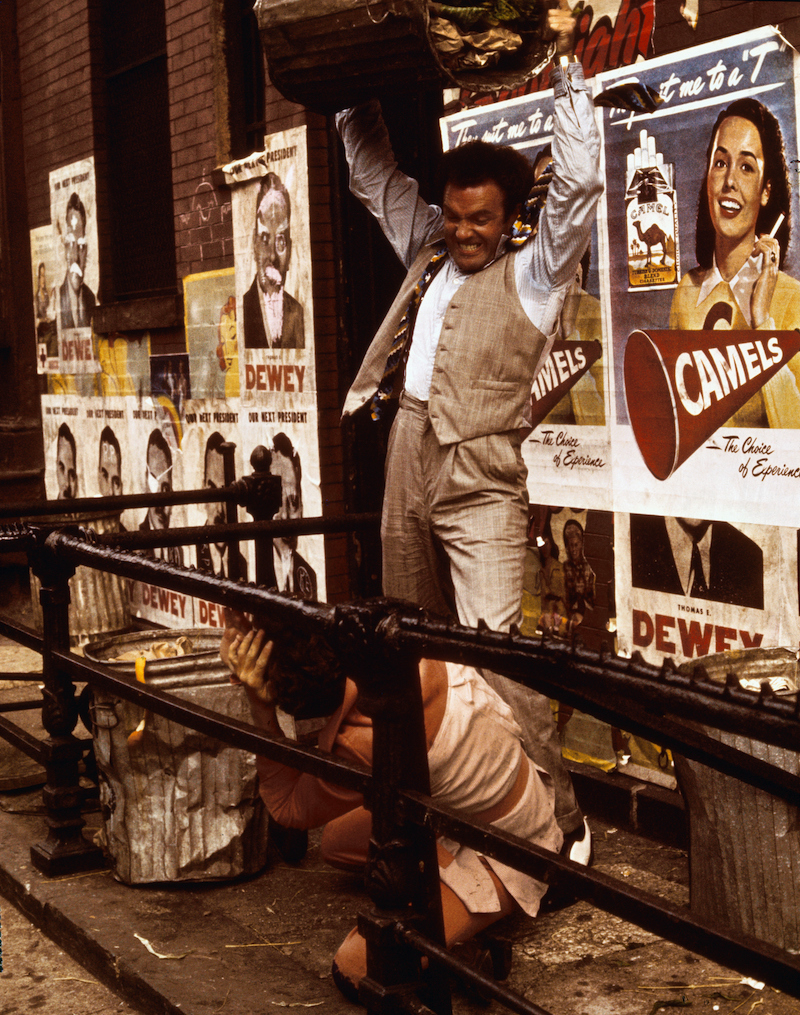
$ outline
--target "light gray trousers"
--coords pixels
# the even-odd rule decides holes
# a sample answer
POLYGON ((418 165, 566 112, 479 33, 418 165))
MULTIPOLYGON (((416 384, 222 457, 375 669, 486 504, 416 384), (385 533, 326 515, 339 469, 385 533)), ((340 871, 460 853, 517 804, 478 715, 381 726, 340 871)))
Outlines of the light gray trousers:
MULTIPOLYGON (((481 618, 493 630, 505 631, 522 620, 523 568, 528 520, 527 471, 522 459, 518 432, 493 434, 446 446, 439 445, 428 417, 427 404, 404 392, 389 441, 382 523, 383 586, 385 595, 404 600, 443 616, 456 616, 461 624, 475 628, 481 618)), ((531 758, 551 775, 556 789, 556 819, 565 835, 577 829, 583 820, 563 758, 548 698, 492 671, 482 671, 485 678, 510 705, 523 732, 525 749, 531 758)))

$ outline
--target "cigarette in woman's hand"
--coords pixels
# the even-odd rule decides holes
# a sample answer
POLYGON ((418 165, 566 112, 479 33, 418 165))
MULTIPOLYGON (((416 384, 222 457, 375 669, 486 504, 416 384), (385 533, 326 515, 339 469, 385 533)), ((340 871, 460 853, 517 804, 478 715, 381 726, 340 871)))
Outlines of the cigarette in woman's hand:
POLYGON ((769 238, 774 238, 776 234, 783 222, 785 218, 785 213, 780 213, 776 222, 769 234, 769 238))

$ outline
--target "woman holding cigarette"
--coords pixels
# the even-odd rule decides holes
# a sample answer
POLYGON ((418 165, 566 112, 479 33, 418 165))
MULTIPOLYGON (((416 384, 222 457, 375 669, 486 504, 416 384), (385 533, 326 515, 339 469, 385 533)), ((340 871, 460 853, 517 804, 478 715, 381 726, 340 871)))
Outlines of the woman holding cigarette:
MULTIPOLYGON (((670 314, 671 330, 791 330, 800 326, 800 284, 781 270, 790 236, 790 190, 781 131, 777 118, 759 101, 749 97, 736 100, 720 113, 712 131, 706 159, 706 173, 700 189, 695 242, 698 266, 683 276, 674 296, 670 314)), ((796 356, 734 415, 726 425, 745 426, 800 427, 800 363, 796 356)))

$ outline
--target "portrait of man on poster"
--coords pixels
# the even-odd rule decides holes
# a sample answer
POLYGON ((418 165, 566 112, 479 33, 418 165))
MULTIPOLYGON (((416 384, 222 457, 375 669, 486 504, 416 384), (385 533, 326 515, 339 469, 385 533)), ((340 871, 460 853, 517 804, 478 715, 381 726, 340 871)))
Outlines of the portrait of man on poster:
POLYGON ((91 326, 91 315, 96 305, 96 297, 84 281, 87 261, 87 248, 86 229, 87 217, 84 205, 77 193, 73 192, 68 199, 65 218, 65 229, 63 241, 66 263, 66 271, 64 280, 59 288, 59 317, 61 329, 71 329, 91 326))
POLYGON ((764 577, 763 552, 756 542, 729 523, 694 518, 630 515, 631 582, 634 587, 648 590, 761 610, 764 606, 764 577))
POLYGON ((98 489, 102 497, 114 497, 122 495, 123 489, 121 463, 121 452, 119 442, 112 428, 107 425, 101 432, 99 444, 98 479, 98 489))
MULTIPOLYGON (((301 483, 302 470, 299 456, 288 436, 281 432, 275 435, 273 442, 270 472, 281 479, 281 507, 275 515, 276 519, 303 518, 301 483)), ((292 593, 305 599, 317 600, 317 580, 315 572, 297 551, 298 539, 297 535, 274 538, 273 543, 275 572, 278 591, 292 593)))
POLYGON ((281 348, 301 349, 305 347, 304 308, 284 289, 292 252, 291 225, 291 199, 287 189, 275 173, 270 173, 262 178, 257 197, 253 237, 253 253, 256 269, 253 281, 243 298, 244 345, 250 349, 281 348))
POLYGON ((57 499, 62 500, 68 500, 75 499, 78 495, 77 459, 75 438, 70 428, 66 423, 61 423, 58 432, 56 445, 56 459, 57 499))
MULTIPOLYGON (((219 577, 228 577, 247 580, 247 563, 243 555, 237 550, 235 574, 231 572, 230 546, 224 542, 207 542, 199 545, 197 549, 197 568, 219 577)), ((224 436, 216 430, 207 440, 205 447, 203 489, 221 489, 226 485, 222 446, 225 442, 224 436)), ((210 526, 226 524, 225 503, 212 501, 205 505, 207 519, 205 524, 210 526)))
MULTIPOLYGON (((172 453, 168 443, 161 430, 155 428, 150 434, 147 445, 146 456, 145 482, 146 488, 150 493, 170 493, 173 489, 173 468, 172 453)), ((171 505, 158 505, 149 508, 145 517, 139 526, 139 531, 155 531, 169 528, 172 509, 171 505)), ((154 559, 162 559, 174 564, 183 565, 183 549, 180 545, 173 547, 159 547, 146 551, 146 555, 154 559)))

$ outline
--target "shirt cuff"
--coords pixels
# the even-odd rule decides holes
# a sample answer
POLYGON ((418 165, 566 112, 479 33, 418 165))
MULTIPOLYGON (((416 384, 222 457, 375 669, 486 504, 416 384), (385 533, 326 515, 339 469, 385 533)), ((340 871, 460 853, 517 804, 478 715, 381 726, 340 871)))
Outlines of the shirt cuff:
POLYGON ((563 97, 570 89, 574 91, 588 91, 581 62, 571 61, 566 67, 556 64, 551 71, 550 82, 555 98, 563 97))

